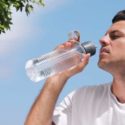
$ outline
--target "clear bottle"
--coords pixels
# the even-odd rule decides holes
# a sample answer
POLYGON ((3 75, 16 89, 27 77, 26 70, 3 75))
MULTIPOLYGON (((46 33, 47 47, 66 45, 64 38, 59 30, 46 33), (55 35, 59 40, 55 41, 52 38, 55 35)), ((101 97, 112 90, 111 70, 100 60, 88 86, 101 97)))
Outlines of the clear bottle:
MULTIPOLYGON (((89 41, 81 43, 77 42, 72 48, 68 49, 55 50, 39 57, 37 58, 32 59, 27 62, 25 68, 28 76, 32 81, 37 82, 55 74, 61 72, 74 66, 79 64, 82 58, 82 54, 85 53, 90 53, 91 55, 91 56, 95 54, 96 50, 96 48, 94 44, 92 42, 89 41)), ((79 34, 74 34, 77 35, 79 34)), ((71 35, 70 37, 72 37, 71 35)))

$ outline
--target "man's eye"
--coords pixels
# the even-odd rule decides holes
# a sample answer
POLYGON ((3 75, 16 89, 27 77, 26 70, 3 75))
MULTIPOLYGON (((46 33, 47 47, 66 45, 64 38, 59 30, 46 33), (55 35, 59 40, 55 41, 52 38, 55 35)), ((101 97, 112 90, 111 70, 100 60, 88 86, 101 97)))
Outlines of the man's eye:
POLYGON ((119 38, 120 36, 115 34, 111 34, 110 37, 112 40, 119 38))

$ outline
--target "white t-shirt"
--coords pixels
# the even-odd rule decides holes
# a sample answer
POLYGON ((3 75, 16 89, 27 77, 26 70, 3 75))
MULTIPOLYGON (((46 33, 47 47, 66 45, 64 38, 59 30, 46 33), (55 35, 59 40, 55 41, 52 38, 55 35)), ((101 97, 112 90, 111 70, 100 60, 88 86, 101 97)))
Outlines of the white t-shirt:
POLYGON ((54 112, 53 119, 56 125, 125 125, 125 103, 120 103, 112 93, 110 87, 111 89, 111 84, 100 84, 102 85, 88 87, 84 87, 72 92, 72 93, 68 95, 58 107, 57 106, 54 112))

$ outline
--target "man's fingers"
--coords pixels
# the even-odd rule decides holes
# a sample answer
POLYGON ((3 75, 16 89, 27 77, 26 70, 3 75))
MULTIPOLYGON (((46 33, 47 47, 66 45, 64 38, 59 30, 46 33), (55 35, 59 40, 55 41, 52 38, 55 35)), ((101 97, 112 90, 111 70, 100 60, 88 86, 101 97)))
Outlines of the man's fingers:
POLYGON ((89 61, 90 54, 85 54, 84 53, 83 58, 79 64, 69 69, 68 70, 69 77, 73 76, 73 75, 82 71, 88 63, 89 61))
POLYGON ((73 39, 74 40, 70 40, 63 43, 56 47, 55 49, 62 49, 67 48, 71 48, 79 41, 77 41, 73 39))

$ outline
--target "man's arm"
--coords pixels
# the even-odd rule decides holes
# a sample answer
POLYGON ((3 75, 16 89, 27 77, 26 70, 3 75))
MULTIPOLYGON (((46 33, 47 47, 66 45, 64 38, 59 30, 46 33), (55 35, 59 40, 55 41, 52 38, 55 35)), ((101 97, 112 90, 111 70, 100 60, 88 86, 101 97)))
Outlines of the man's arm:
POLYGON ((62 84, 61 82, 58 82, 61 80, 57 80, 55 77, 55 80, 51 78, 48 78, 46 82, 39 95, 33 105, 30 111, 26 121, 25 124, 26 125, 51 125, 52 123, 52 117, 54 108, 58 97, 60 92, 62 89, 66 80, 62 80, 62 84))
MULTIPOLYGON (((83 59, 81 63, 77 66, 71 69, 69 69, 65 71, 47 79, 39 95, 33 105, 29 113, 25 122, 25 125, 53 125, 54 123, 52 121, 53 113, 58 97, 66 82, 70 77, 79 72, 85 67, 88 62, 90 54, 86 54, 83 59)), ((61 46, 62 47, 71 47, 72 45, 73 44, 68 42, 61 46)))

